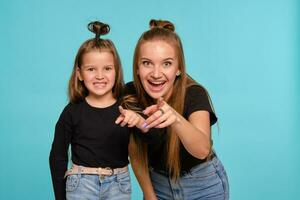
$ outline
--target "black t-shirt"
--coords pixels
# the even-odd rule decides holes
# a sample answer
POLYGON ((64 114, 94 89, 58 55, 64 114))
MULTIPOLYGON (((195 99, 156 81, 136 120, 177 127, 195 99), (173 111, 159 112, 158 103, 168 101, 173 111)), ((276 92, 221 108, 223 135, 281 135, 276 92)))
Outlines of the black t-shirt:
POLYGON ((64 109, 55 127, 55 134, 50 155, 50 166, 54 190, 56 199, 65 199, 65 184, 64 175, 67 169, 68 161, 68 148, 71 143, 71 148, 72 162, 75 164, 90 167, 105 167, 118 168, 128 165, 128 147, 130 132, 129 128, 115 124, 115 121, 120 114, 118 107, 120 104, 120 100, 110 106, 105 108, 98 108, 90 106, 86 101, 83 101, 75 104, 69 103, 64 109))
MULTIPOLYGON (((167 132, 166 128, 160 129, 152 128, 149 132, 145 134, 138 132, 135 133, 137 137, 140 137, 146 144, 147 142, 148 151, 149 165, 156 170, 160 170, 167 171, 166 163, 167 159, 166 148, 167 136, 167 132)), ((207 92, 202 86, 198 85, 193 85, 187 88, 185 97, 183 117, 187 119, 193 112, 202 110, 210 112, 210 122, 211 126, 217 122, 217 118, 210 104, 209 98, 207 92)), ((181 171, 189 171, 193 167, 205 161, 197 158, 191 155, 185 148, 181 143, 180 145, 180 153, 181 171)), ((135 90, 134 86, 131 82, 127 84, 127 94, 134 94, 135 90)))

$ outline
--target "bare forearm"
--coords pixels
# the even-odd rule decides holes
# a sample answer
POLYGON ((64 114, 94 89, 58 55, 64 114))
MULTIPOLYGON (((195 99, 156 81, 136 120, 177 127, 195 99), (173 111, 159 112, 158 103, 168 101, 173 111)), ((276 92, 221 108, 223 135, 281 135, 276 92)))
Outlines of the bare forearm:
POLYGON ((210 132, 209 134, 205 133, 194 126, 187 120, 185 118, 178 114, 176 122, 172 124, 172 128, 173 128, 180 139, 183 145, 190 154, 197 158, 202 159, 206 158, 208 155, 210 151, 211 146, 210 141, 210 132))

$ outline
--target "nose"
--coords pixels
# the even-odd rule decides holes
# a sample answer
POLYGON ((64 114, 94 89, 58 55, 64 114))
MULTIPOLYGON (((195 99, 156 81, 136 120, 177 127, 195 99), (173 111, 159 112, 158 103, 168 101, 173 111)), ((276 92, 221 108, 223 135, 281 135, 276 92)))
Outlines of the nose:
POLYGON ((103 77, 103 72, 102 74, 101 70, 98 70, 96 74, 96 79, 102 79, 103 77))
POLYGON ((162 73, 161 74, 161 70, 160 67, 156 66, 156 68, 155 66, 152 72, 152 77, 158 79, 156 78, 160 78, 162 73))

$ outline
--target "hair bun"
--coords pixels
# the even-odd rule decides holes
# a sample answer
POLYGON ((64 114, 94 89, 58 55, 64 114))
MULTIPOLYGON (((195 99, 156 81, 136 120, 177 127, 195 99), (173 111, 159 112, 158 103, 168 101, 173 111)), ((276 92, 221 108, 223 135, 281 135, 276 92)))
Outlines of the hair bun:
POLYGON ((163 28, 169 30, 173 32, 175 31, 175 27, 174 24, 169 21, 165 20, 159 20, 151 19, 149 23, 150 27, 150 29, 155 28, 163 28))
POLYGON ((108 33, 109 33, 110 29, 109 25, 98 21, 93 21, 95 22, 90 22, 88 25, 88 29, 92 32, 96 34, 96 38, 98 38, 101 36, 99 35, 104 35, 108 33))

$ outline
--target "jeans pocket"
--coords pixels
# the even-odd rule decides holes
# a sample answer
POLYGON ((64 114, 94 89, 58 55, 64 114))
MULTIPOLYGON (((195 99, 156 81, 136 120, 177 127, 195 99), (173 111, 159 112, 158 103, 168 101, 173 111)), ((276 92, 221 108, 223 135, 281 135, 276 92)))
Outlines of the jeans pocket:
POLYGON ((117 180, 120 191, 127 194, 131 193, 131 182, 129 172, 124 172, 126 173, 118 174, 117 176, 117 180))
POLYGON ((200 164, 197 166, 191 169, 189 173, 187 175, 188 178, 201 179, 209 179, 216 176, 216 170, 212 164, 208 162, 209 163, 204 163, 200 164))
POLYGON ((216 168, 217 173, 222 183, 223 189, 226 196, 225 200, 226 199, 229 199, 229 186, 228 177, 225 169, 220 160, 217 160, 217 161, 213 163, 215 168, 216 168))
POLYGON ((66 184, 66 191, 69 192, 75 191, 78 188, 80 180, 78 176, 79 175, 74 174, 76 175, 70 175, 67 177, 66 184))

